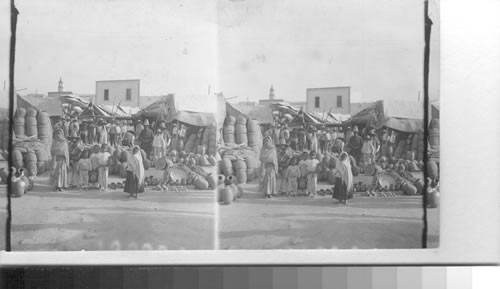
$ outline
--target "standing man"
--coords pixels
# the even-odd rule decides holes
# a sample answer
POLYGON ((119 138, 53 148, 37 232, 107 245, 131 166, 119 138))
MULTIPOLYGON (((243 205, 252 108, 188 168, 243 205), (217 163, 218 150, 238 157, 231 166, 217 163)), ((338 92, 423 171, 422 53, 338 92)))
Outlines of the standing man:
POLYGON ((122 129, 121 125, 119 121, 116 122, 115 134, 116 132, 115 139, 115 145, 121 145, 122 137, 122 129))
POLYGON ((179 128, 178 134, 179 140, 180 140, 184 141, 186 133, 186 127, 184 125, 180 125, 180 130, 179 128))
POLYGON ((79 124, 76 118, 77 117, 74 117, 71 122, 69 127, 70 137, 73 139, 79 138, 79 124))
POLYGON ((312 128, 313 127, 309 126, 306 133, 306 147, 308 151, 309 151, 313 150, 311 149, 312 137, 312 128))
POLYGON ((96 136, 96 126, 94 121, 90 121, 87 127, 88 132, 87 137, 88 135, 88 143, 92 145, 95 144, 96 136))
POLYGON ((396 134, 391 130, 389 130, 388 134, 387 145, 387 149, 386 154, 389 158, 393 156, 394 149, 396 140, 396 134))
POLYGON ((329 152, 331 151, 332 139, 331 128, 329 128, 325 131, 326 139, 326 151, 329 152))
MULTIPOLYGON (((144 125, 143 125, 141 120, 139 119, 137 122, 136 128, 135 130, 135 134, 138 138, 141 134, 143 129, 144 129, 144 125)), ((138 140, 140 141, 139 138, 138 140)))
POLYGON ((354 134, 351 127, 349 126, 348 126, 345 133, 345 137, 346 143, 350 144, 350 140, 351 138, 354 134))
POLYGON ((88 144, 88 129, 87 127, 88 125, 86 121, 82 121, 82 123, 80 127, 80 137, 82 140, 84 144, 88 144))
POLYGON ((304 150, 305 142, 306 144, 305 134, 303 130, 303 127, 297 129, 297 145, 298 151, 302 152, 304 150))
POLYGON ((166 127, 164 122, 163 121, 160 125, 160 129, 162 130, 162 135, 164 139, 165 143, 164 155, 166 155, 169 149, 171 142, 171 136, 167 128, 166 127))
POLYGON ((318 132, 319 144, 320 149, 319 150, 323 155, 326 151, 326 140, 327 142, 326 136, 326 132, 324 126, 321 131, 320 129, 318 132))
POLYGON ((280 128, 279 124, 274 126, 273 127, 273 142, 275 146, 280 144, 280 128))
POLYGON ((290 134, 290 147, 295 151, 299 150, 298 149, 298 139, 297 130, 295 129, 293 129, 290 134))
POLYGON ((109 130, 109 142, 111 146, 115 146, 116 145, 117 125, 115 120, 111 120, 111 122, 109 130))
POLYGON ((288 128, 287 124, 284 124, 280 134, 281 135, 282 143, 283 144, 290 144, 290 132, 288 128))
POLYGON ((67 138, 71 135, 69 135, 69 130, 70 126, 69 117, 67 116, 66 115, 63 119, 63 127, 64 137, 67 138))
POLYGON ((350 153, 359 163, 359 161, 361 157, 361 150, 363 145, 363 141, 361 137, 361 136, 358 135, 358 127, 354 125, 353 134, 350 138, 349 143, 350 153))
POLYGON ((375 150, 373 155, 375 160, 377 155, 379 154, 381 147, 380 141, 377 135, 376 134, 375 129, 371 129, 368 134, 370 136, 372 144, 375 150))
POLYGON ((97 129, 98 136, 99 138, 98 143, 102 145, 105 144, 107 145, 108 143, 108 133, 105 121, 101 120, 97 129))
POLYGON ((145 152, 148 158, 151 155, 153 139, 154 137, 153 131, 149 128, 149 121, 146 119, 144 122, 144 128, 141 132, 139 139, 141 143, 141 147, 145 152))

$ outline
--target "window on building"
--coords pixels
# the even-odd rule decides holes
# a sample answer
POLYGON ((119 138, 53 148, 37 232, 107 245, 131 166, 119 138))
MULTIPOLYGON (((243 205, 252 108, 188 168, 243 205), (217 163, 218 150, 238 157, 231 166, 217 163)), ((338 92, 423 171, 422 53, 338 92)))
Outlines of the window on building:
POLYGON ((104 101, 108 101, 109 99, 109 90, 108 89, 104 89, 104 101))
POLYGON ((342 107, 342 96, 337 96, 337 107, 342 107))
POLYGON ((132 89, 128 88, 126 90, 126 100, 131 100, 131 96, 132 98, 131 94, 131 90, 132 89))
POLYGON ((315 108, 320 108, 320 98, 321 97, 317 96, 315 98, 315 108))

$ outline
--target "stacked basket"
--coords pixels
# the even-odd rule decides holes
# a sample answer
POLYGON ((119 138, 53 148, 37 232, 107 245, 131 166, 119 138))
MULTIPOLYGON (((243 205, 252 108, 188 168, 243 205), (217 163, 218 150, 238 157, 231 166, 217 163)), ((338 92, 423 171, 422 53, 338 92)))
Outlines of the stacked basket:
POLYGON ((26 110, 25 121, 25 135, 29 137, 38 137, 37 118, 37 111, 31 108, 26 110))
POLYGON ((248 145, 247 128, 246 126, 247 122, 247 118, 241 116, 237 118, 235 126, 235 136, 236 144, 241 145, 248 145))
POLYGON ((7 120, 4 120, 0 121, 0 148, 3 150, 8 150, 9 140, 10 140, 9 131, 10 131, 9 126, 9 121, 7 120))
POLYGON ((263 139, 261 130, 258 121, 253 119, 251 119, 247 121, 247 126, 248 146, 251 148, 256 152, 259 152, 262 146, 263 139))
POLYGON ((23 108, 17 108, 16 112, 14 116, 14 132, 16 136, 25 136, 25 122, 26 110, 23 108))
POLYGON ((231 116, 227 116, 225 120, 225 124, 223 128, 223 138, 225 143, 228 144, 234 144, 236 143, 235 138, 235 124, 236 120, 235 117, 231 116))
POLYGON ((429 142, 432 149, 439 149, 439 119, 432 119, 430 124, 429 131, 429 142))

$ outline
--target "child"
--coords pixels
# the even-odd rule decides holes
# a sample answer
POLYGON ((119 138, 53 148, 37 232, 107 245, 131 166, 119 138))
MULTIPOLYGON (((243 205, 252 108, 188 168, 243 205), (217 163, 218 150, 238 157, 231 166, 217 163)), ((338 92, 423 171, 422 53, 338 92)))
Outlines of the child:
POLYGON ((72 143, 69 153, 70 153, 70 165, 71 171, 69 176, 70 178, 69 182, 70 187, 77 187, 79 182, 79 177, 77 167, 78 162, 84 149, 84 145, 82 140, 81 139, 77 139, 76 141, 72 143))
POLYGON ((154 160, 157 160, 163 157, 163 153, 165 150, 166 146, 165 139, 160 129, 159 128, 153 138, 153 150, 154 160))
POLYGON ((100 188, 101 191, 105 191, 107 189, 108 183, 108 178, 109 166, 108 161, 110 157, 110 153, 107 150, 107 146, 108 145, 104 144, 101 147, 101 151, 98 155, 99 163, 99 174, 98 181, 100 188))
POLYGON ((371 141, 371 137, 370 136, 366 136, 362 147, 363 159, 363 163, 365 168, 372 163, 372 161, 375 149, 371 141))
POLYGON ((82 153, 82 158, 78 161, 77 168, 79 175, 80 178, 79 183, 79 189, 81 190, 82 188, 87 189, 89 188, 89 173, 92 169, 92 164, 90 159, 89 158, 89 152, 90 151, 86 150, 82 153))
POLYGON ((301 156, 301 160, 300 160, 298 165, 300 170, 299 187, 300 193, 304 194, 307 187, 307 165, 309 158, 309 157, 307 152, 303 152, 301 156))
POLYGON ((298 179, 301 175, 300 169, 298 165, 298 161, 296 157, 294 157, 291 162, 290 166, 288 167, 286 171, 285 176, 287 179, 288 183, 289 195, 296 196, 298 191, 298 179))
POLYGON ((91 166, 92 170, 90 172, 90 176, 89 177, 91 185, 89 186, 94 187, 98 187, 98 179, 99 171, 98 173, 99 163, 99 159, 100 149, 99 145, 95 145, 92 149, 92 153, 90 154, 90 158, 91 166))
POLYGON ((316 196, 317 186, 317 172, 318 168, 319 160, 316 159, 316 153, 314 150, 310 152, 310 158, 308 162, 307 163, 307 190, 309 194, 310 197, 313 198, 316 196))

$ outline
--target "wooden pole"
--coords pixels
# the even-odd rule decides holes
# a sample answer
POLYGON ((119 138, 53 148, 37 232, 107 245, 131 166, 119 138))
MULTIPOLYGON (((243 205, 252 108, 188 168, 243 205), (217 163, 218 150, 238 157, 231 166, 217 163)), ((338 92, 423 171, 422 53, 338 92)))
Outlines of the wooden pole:
POLYGON ((428 15, 428 0, 425 0, 424 5, 424 37, 425 41, 424 54, 424 60, 423 79, 424 93, 423 97, 424 101, 424 118, 423 122, 424 128, 424 151, 423 149, 424 157, 423 155, 424 163, 423 172, 424 180, 423 195, 424 217, 424 225, 422 237, 422 247, 427 249, 427 236, 428 232, 427 225, 428 225, 427 220, 427 189, 429 185, 428 178, 428 171, 427 167, 428 157, 428 151, 427 142, 429 135, 428 127, 429 113, 428 109, 429 107, 429 71, 430 49, 430 41, 432 22, 428 15))

